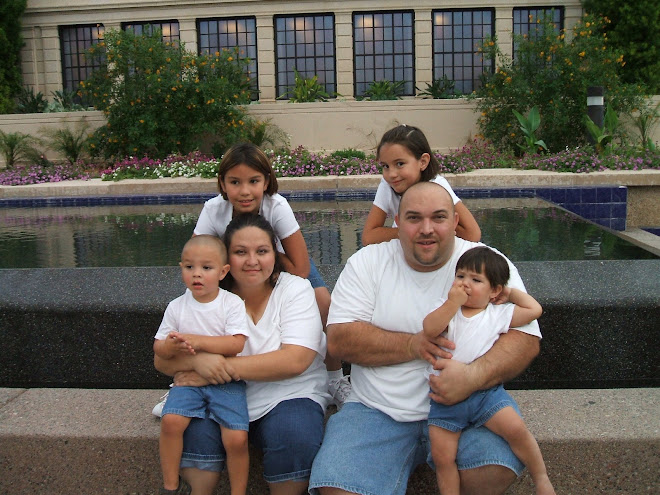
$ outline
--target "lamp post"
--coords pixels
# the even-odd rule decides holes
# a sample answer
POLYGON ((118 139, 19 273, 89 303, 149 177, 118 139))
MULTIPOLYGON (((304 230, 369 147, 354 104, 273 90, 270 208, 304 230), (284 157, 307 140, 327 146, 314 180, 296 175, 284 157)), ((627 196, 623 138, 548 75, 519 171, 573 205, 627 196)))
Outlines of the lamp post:
MULTIPOLYGON (((604 88, 601 86, 591 86, 587 88, 587 115, 598 127, 602 129, 604 125, 604 88)), ((595 144, 594 140, 590 134, 586 135, 591 144, 595 144)))

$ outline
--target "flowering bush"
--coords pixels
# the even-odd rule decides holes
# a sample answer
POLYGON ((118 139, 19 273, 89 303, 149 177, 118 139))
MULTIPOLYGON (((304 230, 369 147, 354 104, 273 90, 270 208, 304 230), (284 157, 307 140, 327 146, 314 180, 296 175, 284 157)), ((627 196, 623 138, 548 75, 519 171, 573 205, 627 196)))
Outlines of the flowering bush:
POLYGON ((90 48, 88 55, 98 66, 86 81, 80 84, 80 96, 104 113, 108 123, 95 132, 92 148, 107 158, 148 155, 155 158, 163 158, 172 153, 187 153, 195 149, 204 136, 222 136, 243 126, 245 111, 240 105, 249 102, 249 81, 245 72, 247 61, 238 57, 237 51, 226 50, 207 55, 199 55, 185 50, 183 43, 162 43, 160 31, 138 37, 129 31, 112 31, 105 31, 104 40, 90 48))
POLYGON ((133 178, 150 179, 169 177, 184 177, 217 178, 220 160, 208 157, 196 151, 184 156, 170 156, 163 160, 153 159, 146 157, 140 158, 130 157, 118 162, 112 167, 103 171, 100 177, 104 180, 117 180, 133 178))
POLYGON ((527 155, 520 160, 520 169, 534 169, 559 172, 567 172, 584 173, 608 170, 627 170, 660 169, 660 151, 647 149, 639 151, 622 148, 617 149, 608 154, 599 156, 592 147, 587 146, 583 148, 567 149, 558 153, 540 157, 536 155, 527 155))
POLYGON ((586 15, 573 27, 572 38, 564 32, 557 32, 551 20, 538 19, 534 33, 514 37, 516 51, 515 60, 501 53, 496 39, 485 40, 480 49, 487 60, 499 60, 494 74, 484 74, 483 85, 469 97, 477 99, 477 111, 481 113, 478 122, 482 135, 487 139, 497 144, 499 149, 516 149, 516 145, 524 142, 512 109, 525 114, 536 105, 540 114, 540 127, 536 133, 554 153, 568 146, 581 146, 586 144, 587 131, 585 126, 587 91, 588 86, 604 86, 606 100, 617 113, 628 113, 642 103, 643 90, 637 86, 622 84, 618 72, 625 62, 623 54, 612 49, 601 30, 606 20, 586 15))

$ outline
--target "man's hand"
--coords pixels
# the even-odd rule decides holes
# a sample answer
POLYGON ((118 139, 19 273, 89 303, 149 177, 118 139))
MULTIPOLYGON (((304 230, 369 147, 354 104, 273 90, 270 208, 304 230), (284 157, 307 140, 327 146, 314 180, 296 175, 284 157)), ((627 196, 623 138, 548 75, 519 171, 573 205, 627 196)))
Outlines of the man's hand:
POLYGON ((430 380, 430 386, 432 391, 430 394, 431 399, 441 404, 448 405, 452 405, 464 400, 472 393, 480 389, 479 384, 471 367, 461 362, 448 359, 436 359, 433 368, 442 372, 438 375, 431 375, 430 380))
POLYGON ((216 354, 204 353, 200 353, 195 356, 193 367, 195 371, 203 378, 212 384, 222 384, 230 382, 234 380, 240 380, 240 377, 232 365, 227 360, 224 356, 216 354))
POLYGON ((452 354, 441 348, 455 349, 455 344, 442 335, 434 338, 428 338, 423 331, 419 332, 411 335, 408 344, 408 351, 412 359, 422 359, 434 365, 437 356, 447 359, 451 358, 452 354))

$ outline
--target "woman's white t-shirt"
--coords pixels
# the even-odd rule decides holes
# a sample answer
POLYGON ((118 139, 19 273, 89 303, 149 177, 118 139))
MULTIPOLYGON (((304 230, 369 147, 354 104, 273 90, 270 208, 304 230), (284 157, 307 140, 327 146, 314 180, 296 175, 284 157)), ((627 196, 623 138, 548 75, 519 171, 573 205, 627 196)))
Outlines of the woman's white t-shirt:
MULTIPOLYGON (((284 252, 280 240, 285 239, 298 231, 300 227, 287 200, 279 194, 269 195, 264 193, 258 213, 267 220, 273 228, 278 239, 277 248, 279 252, 284 252)), ((233 213, 233 206, 230 201, 224 199, 221 194, 205 202, 194 230, 195 235, 208 234, 220 237, 224 235, 227 226, 232 219, 233 213)))
MULTIPOLYGON (((373 203, 377 207, 386 213, 387 217, 393 217, 397 214, 401 198, 384 179, 381 179, 373 203)), ((446 179, 440 175, 435 175, 436 177, 430 181, 440 185, 447 190, 451 197, 454 204, 458 203, 460 199, 455 193, 446 179)), ((396 227, 396 222, 394 222, 392 227, 396 227)))
POLYGON ((327 373, 324 363, 326 351, 326 341, 314 292, 309 281, 285 272, 281 272, 262 316, 256 325, 248 316, 249 338, 241 355, 256 355, 278 350, 285 344, 301 346, 315 351, 316 355, 312 363, 301 375, 278 381, 247 381, 247 399, 250 421, 258 420, 282 401, 297 398, 308 398, 315 401, 325 410, 330 398, 327 392, 327 373))

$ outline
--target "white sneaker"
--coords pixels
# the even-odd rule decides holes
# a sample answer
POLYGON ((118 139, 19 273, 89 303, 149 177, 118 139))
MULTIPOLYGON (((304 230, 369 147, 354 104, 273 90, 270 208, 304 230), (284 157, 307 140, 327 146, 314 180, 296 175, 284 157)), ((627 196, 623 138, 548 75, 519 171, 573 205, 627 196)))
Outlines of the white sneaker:
MULTIPOLYGON (((153 407, 152 412, 153 415, 158 417, 162 417, 162 411, 169 394, 169 391, 160 398, 158 403, 153 407)), ((171 384, 170 387, 172 386, 171 384)))
POLYGON ((350 381, 350 375, 346 375, 339 379, 330 381, 328 387, 328 391, 332 398, 331 403, 337 407, 337 410, 341 409, 344 403, 349 396, 351 392, 352 387, 350 381))

